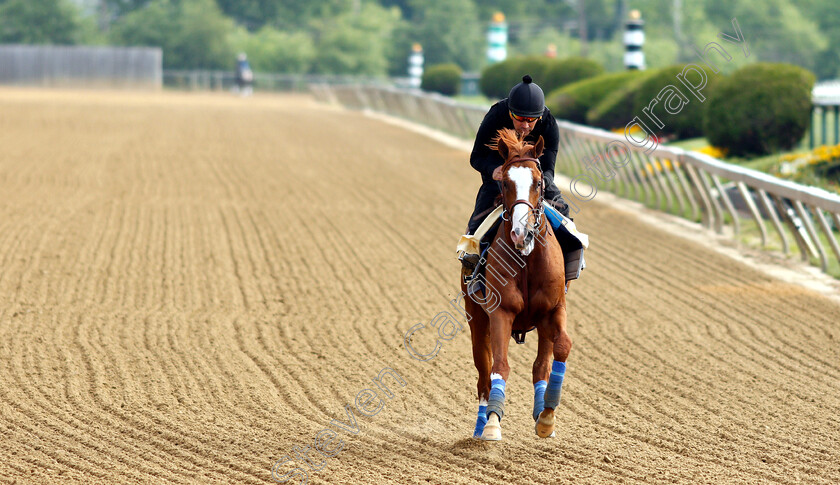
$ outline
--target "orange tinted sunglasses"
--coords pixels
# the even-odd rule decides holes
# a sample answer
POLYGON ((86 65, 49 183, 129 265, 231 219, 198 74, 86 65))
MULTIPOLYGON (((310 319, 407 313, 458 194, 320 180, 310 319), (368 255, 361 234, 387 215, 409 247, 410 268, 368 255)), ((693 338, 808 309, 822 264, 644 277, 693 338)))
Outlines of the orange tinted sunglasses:
POLYGON ((509 112, 511 117, 511 118, 519 122, 533 123, 541 119, 541 117, 527 117, 516 115, 511 111, 509 112))

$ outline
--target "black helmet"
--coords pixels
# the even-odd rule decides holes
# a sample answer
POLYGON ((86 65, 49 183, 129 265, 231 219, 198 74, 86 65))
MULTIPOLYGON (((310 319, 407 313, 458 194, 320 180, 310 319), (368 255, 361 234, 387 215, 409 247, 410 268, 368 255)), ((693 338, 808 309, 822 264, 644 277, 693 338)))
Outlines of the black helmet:
POLYGON ((543 91, 537 84, 533 83, 532 79, 529 75, 525 75, 521 83, 514 86, 509 93, 508 103, 510 111, 519 116, 530 117, 542 117, 545 106, 545 100, 543 91))

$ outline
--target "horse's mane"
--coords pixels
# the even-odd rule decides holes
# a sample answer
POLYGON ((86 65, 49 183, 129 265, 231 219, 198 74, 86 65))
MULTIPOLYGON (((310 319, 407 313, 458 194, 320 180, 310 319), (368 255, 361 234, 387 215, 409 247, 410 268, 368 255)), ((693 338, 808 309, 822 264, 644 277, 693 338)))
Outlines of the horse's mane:
POLYGON ((507 146, 511 155, 515 156, 514 158, 521 158, 526 156, 529 149, 533 149, 534 145, 519 138, 518 134, 515 130, 507 128, 503 128, 498 131, 497 136, 494 136, 490 143, 486 145, 489 148, 494 151, 498 149, 500 143, 507 146))

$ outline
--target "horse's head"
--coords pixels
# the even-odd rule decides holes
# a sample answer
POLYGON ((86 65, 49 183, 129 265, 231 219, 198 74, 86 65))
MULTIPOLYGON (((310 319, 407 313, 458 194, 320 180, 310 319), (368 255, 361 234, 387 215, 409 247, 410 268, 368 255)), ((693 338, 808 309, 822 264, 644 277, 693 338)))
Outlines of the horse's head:
POLYGON ((505 211, 505 225, 516 248, 526 257, 534 249, 534 238, 542 225, 543 180, 538 158, 543 153, 544 141, 541 136, 534 145, 519 139, 515 131, 508 129, 501 129, 491 147, 497 149, 505 161, 502 167, 502 194, 505 211))

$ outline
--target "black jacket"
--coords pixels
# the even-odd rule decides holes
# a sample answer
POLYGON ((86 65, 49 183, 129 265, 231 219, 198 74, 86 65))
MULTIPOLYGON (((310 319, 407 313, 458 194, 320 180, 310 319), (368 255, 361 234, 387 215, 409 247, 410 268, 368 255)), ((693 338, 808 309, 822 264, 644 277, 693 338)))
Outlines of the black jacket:
MULTIPOLYGON (((502 128, 514 128, 513 121, 510 117, 507 97, 493 105, 485 116, 478 130, 470 159, 471 166, 481 173, 483 185, 495 185, 492 175, 493 171, 505 162, 498 151, 486 147, 497 134, 498 130, 502 128)), ((555 118, 546 107, 542 116, 525 140, 534 144, 541 135, 545 144, 544 152, 539 158, 545 187, 544 198, 548 201, 554 201, 556 206, 568 217, 568 209, 554 183, 554 172, 559 143, 559 131, 555 118)), ((476 207, 476 213, 481 212, 485 207, 476 207)))

